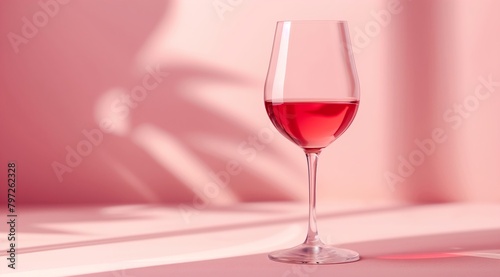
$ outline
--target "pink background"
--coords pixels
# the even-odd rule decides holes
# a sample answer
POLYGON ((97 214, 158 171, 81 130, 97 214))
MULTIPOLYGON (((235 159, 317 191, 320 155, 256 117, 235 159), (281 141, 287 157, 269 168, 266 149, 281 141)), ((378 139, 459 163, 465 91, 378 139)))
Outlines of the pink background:
POLYGON ((51 1, 49 17, 39 1, 0 1, 0 164, 5 168, 8 161, 16 161, 18 170, 18 201, 27 204, 202 203, 217 205, 238 202, 280 200, 306 200, 306 163, 301 150, 273 131, 263 105, 263 88, 276 21, 287 19, 343 19, 349 22, 362 96, 359 112, 350 129, 321 155, 319 167, 319 201, 379 201, 390 200, 415 202, 476 201, 500 201, 500 123, 500 86, 479 89, 490 94, 482 99, 472 97, 482 77, 500 82, 499 1, 318 1, 239 1, 235 0, 137 1, 71 1, 67 4, 51 1), (58 178, 53 169, 53 162, 65 163, 68 146, 73 149, 87 139, 81 131, 97 129, 104 118, 114 120, 113 127, 79 164, 58 178), (414 140, 427 141, 436 127, 441 129, 446 140, 435 147, 403 182, 389 184, 386 179, 388 171, 397 174, 401 156, 407 161, 418 148, 414 140), (149 75, 147 68, 157 68, 169 74, 134 107, 123 110, 122 97, 127 95, 149 75), (23 43, 13 46, 11 33, 21 36, 26 22, 38 23, 23 43), (213 185, 212 171, 230 174, 229 184, 213 185), (457 103, 469 108, 460 118, 453 108, 457 103), (225 10, 217 10, 212 3, 223 3, 225 10), (112 109, 117 102, 122 110, 112 109))

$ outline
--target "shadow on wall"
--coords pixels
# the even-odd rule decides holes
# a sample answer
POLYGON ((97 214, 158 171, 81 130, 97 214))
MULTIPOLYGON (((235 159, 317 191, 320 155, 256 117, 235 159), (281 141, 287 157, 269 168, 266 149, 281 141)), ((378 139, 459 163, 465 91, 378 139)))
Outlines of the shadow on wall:
MULTIPOLYGON (((166 202, 170 203, 192 201, 194 196, 217 203, 240 201, 289 200, 294 199, 293 194, 276 185, 275 179, 259 176, 256 162, 248 163, 255 151, 250 144, 240 145, 251 135, 256 135, 255 131, 226 115, 215 112, 192 100, 193 84, 229 84, 235 88, 249 86, 245 78, 197 61, 182 59, 141 69, 137 64, 136 56, 150 34, 160 22, 168 21, 175 7, 175 1, 73 1, 63 5, 54 1, 45 25, 37 21, 45 18, 39 14, 49 12, 36 1, 8 1, 0 3, 0 31, 9 38, 0 42, 1 61, 0 70, 1 112, 2 125, 11 132, 0 134, 3 147, 1 162, 17 161, 21 202, 27 204, 166 202), (203 147, 199 140, 206 137, 221 141, 224 145, 214 148, 203 147), (32 24, 37 30, 30 39, 23 32, 30 30, 32 24), (220 176, 219 185, 210 184, 217 178, 212 172, 220 176), (247 163, 243 171, 241 163, 247 163), (231 156, 239 157, 232 162, 231 156)), ((266 155, 279 156, 276 149, 266 149, 266 155)))

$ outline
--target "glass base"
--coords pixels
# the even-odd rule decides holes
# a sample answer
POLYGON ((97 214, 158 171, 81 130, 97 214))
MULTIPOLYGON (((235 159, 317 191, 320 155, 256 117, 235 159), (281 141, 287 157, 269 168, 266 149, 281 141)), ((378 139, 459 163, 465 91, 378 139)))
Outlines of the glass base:
POLYGON ((338 248, 329 245, 321 244, 302 244, 295 247, 273 252, 268 255, 271 260, 280 262, 302 264, 332 264, 353 262, 359 260, 361 256, 356 252, 351 250, 338 248))

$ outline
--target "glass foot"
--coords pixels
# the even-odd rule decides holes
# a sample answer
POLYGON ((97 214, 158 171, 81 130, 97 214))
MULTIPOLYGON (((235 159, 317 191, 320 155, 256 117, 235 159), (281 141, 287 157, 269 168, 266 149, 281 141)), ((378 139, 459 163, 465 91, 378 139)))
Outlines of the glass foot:
POLYGON ((338 248, 329 245, 321 244, 312 245, 310 244, 302 244, 292 248, 276 251, 269 254, 269 258, 274 261, 290 263, 305 264, 330 264, 354 262, 360 259, 359 253, 351 250, 338 248))

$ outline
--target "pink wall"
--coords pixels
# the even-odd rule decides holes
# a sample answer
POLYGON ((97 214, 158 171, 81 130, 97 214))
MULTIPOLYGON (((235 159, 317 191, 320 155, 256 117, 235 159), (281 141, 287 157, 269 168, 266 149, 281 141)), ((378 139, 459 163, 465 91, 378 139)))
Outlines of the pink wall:
MULTIPOLYGON (((405 181, 396 185, 399 189, 397 195, 416 202, 432 202, 470 200, 499 200, 500 173, 497 168, 500 163, 500 125, 496 122, 500 115, 500 67, 498 63, 500 56, 498 52, 500 41, 494 34, 499 32, 500 21, 492 12, 500 8, 499 1, 422 1, 406 13, 403 21, 392 35, 393 44, 390 48, 392 53, 391 82, 389 87, 393 94, 390 110, 391 121, 390 132, 396 135, 390 140, 393 146, 391 155, 399 158, 391 160, 391 166, 395 172, 398 167, 404 167, 399 155, 408 160, 413 160, 414 172, 407 177, 403 176, 405 181)), ((407 176, 411 169, 401 169, 407 176)))
POLYGON ((25 204, 172 202, 223 204, 237 201, 306 200, 306 176, 305 159, 299 149, 275 132, 265 113, 262 90, 276 21, 286 19, 344 19, 349 21, 361 86, 362 102, 357 117, 349 130, 321 155, 318 176, 320 201, 349 199, 367 201, 399 199, 419 202, 465 200, 500 200, 499 184, 500 140, 498 86, 467 113, 471 116, 460 121, 442 118, 456 104, 474 100, 469 97, 480 84, 479 76, 500 81, 498 26, 500 22, 494 13, 500 6, 496 1, 356 1, 238 1, 234 0, 150 1, 17 1, 0 1, 0 124, 0 164, 17 161, 19 197, 25 204), (408 160, 417 147, 414 141, 430 139, 434 128, 442 128, 447 139, 432 150, 408 177, 401 176, 399 155, 408 160), (66 161, 69 149, 78 150, 86 156, 66 161), (386 179, 388 171, 396 181, 389 185, 386 179), (224 179, 215 184, 214 172, 224 179), (58 163, 59 175, 54 172, 54 162, 58 163))

